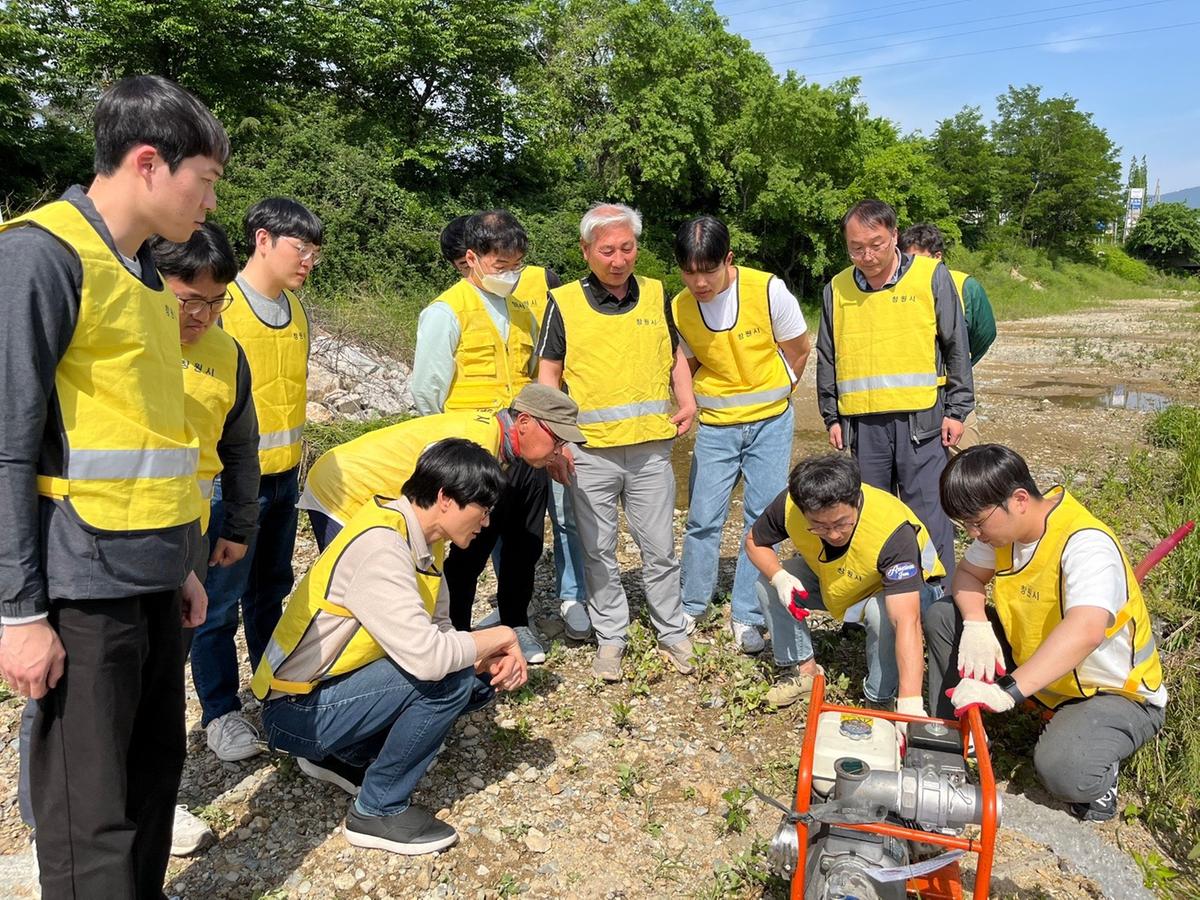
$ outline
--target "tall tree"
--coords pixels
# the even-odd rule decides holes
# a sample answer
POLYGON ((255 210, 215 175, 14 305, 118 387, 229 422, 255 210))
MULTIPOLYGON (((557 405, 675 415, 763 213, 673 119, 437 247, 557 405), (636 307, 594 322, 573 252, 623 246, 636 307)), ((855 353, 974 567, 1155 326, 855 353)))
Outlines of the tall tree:
POLYGON ((1160 203, 1145 211, 1129 234, 1125 246, 1130 253, 1163 268, 1189 263, 1200 263, 1200 210, 1193 209, 1182 203, 1160 203))
POLYGON ((939 178, 966 244, 977 247, 989 229, 997 224, 999 211, 999 182, 1003 166, 990 139, 979 107, 965 107, 953 116, 940 121, 928 147, 939 173, 939 178))
POLYGON ((1091 114, 1078 110, 1073 97, 1042 98, 1040 87, 1030 85, 1023 88, 1012 87, 997 99, 998 118, 992 127, 992 138, 1002 162, 1001 199, 1005 222, 1032 246, 1060 251, 1085 252, 1096 230, 1096 224, 1114 219, 1121 213, 1120 167, 1116 148, 1104 130, 1093 123, 1091 114))

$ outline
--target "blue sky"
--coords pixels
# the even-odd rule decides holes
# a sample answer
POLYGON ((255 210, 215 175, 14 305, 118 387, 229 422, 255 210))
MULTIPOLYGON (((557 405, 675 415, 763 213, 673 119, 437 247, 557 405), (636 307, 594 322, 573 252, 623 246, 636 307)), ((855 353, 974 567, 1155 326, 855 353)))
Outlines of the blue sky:
POLYGON ((740 33, 782 73, 790 69, 820 84, 851 75, 862 75, 862 94, 873 113, 893 120, 906 132, 933 133, 937 122, 967 105, 981 107, 987 122, 994 116, 995 98, 1011 85, 1038 84, 1046 96, 1071 95, 1121 149, 1123 176, 1131 154, 1147 155, 1150 191, 1158 177, 1163 193, 1200 184, 1200 4, 1193 0, 1042 0, 925 0, 893 0, 715 0, 731 31, 740 33), (1032 43, 1046 46, 1004 49, 1032 43))

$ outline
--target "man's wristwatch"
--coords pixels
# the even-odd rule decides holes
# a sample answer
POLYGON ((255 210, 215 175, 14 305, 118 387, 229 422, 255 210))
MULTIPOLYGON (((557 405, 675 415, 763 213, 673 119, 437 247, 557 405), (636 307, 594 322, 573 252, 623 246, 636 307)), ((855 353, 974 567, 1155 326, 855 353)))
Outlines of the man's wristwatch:
POLYGON ((1018 706, 1027 699, 1020 690, 1012 675, 1007 674, 995 681, 996 685, 1006 692, 1013 698, 1015 706, 1018 706))

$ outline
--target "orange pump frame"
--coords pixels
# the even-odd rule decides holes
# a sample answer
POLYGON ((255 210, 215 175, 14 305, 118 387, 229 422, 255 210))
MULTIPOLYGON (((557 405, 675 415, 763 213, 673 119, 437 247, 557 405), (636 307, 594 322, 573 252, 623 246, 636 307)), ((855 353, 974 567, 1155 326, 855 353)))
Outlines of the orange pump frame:
MULTIPOLYGON (((908 828, 888 822, 837 826, 844 829, 879 834, 906 841, 915 841, 978 854, 974 895, 975 900, 985 900, 988 896, 998 822, 998 809, 996 785, 979 708, 971 708, 963 720, 949 720, 827 704, 824 700, 825 682, 823 675, 814 678, 805 735, 799 762, 794 809, 801 814, 809 811, 812 794, 812 779, 818 720, 824 712, 837 712, 901 722, 936 722, 961 733, 964 759, 973 738, 982 796, 982 819, 980 836, 974 838, 946 835, 908 828)), ((928 875, 908 881, 907 890, 920 892, 920 897, 935 900, 959 900, 962 896, 960 869, 956 861, 928 875)), ((808 846, 808 825, 797 821, 798 859, 790 890, 791 900, 803 900, 808 846)))

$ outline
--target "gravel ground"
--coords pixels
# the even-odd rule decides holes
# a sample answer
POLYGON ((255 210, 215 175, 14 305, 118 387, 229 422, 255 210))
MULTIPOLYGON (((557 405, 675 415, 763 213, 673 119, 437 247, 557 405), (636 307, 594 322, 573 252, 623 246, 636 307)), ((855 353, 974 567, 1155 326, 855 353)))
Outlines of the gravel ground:
MULTIPOLYGON (((205 749, 195 697, 189 699, 189 756, 179 800, 214 825, 219 843, 170 866, 167 893, 187 898, 529 897, 533 898, 784 897, 787 887, 765 875, 761 849, 779 821, 777 812, 742 792, 749 784, 781 798, 791 794, 804 711, 759 709, 767 660, 747 661, 728 646, 728 606, 718 606, 703 635, 705 663, 700 674, 686 679, 655 664, 653 652, 626 664, 637 677, 617 686, 600 686, 589 677, 593 647, 563 643, 552 599, 551 567, 542 559, 534 605, 535 621, 553 644, 548 664, 536 669, 529 688, 459 722, 415 798, 459 829, 461 842, 441 855, 412 859, 350 847, 338 831, 349 799, 332 786, 311 782, 287 758, 266 754, 242 763, 220 763, 205 749)), ((1191 301, 1121 303, 1079 314, 1002 325, 1000 342, 978 371, 985 435, 1021 448, 1046 474, 1065 464, 1122 453, 1139 439, 1146 413, 1106 407, 1096 399, 1114 383, 1132 384, 1171 397, 1189 390, 1171 380, 1183 357, 1193 360, 1191 301)), ((1161 850, 1136 822, 1065 828, 1060 806, 1030 790, 1005 800, 1023 831, 1002 827, 992 886, 995 897, 1134 897, 1140 880, 1126 850, 1161 850)), ((16 810, 16 742, 20 700, 0 702, 0 776, 8 787, 0 813, 0 896, 32 896, 27 856, 28 834, 16 810)), ((831 695, 855 703, 862 670, 862 637, 826 627, 817 632, 817 652, 831 673, 831 695)), ((797 454, 820 448, 824 437, 814 412, 811 370, 797 406, 797 454)), ((644 609, 636 550, 626 536, 620 545, 626 588, 636 609, 644 609)), ((736 524, 726 529, 721 586, 728 589, 739 534, 736 524)), ((310 541, 301 536, 295 568, 302 572, 315 555, 310 541)), ((676 458, 678 479, 685 483, 688 446, 681 441, 676 458)), ((487 612, 494 585, 483 583, 477 615, 487 612)), ((974 869, 967 860, 963 878, 969 887, 974 869)), ((247 692, 249 715, 258 712, 247 692)))

